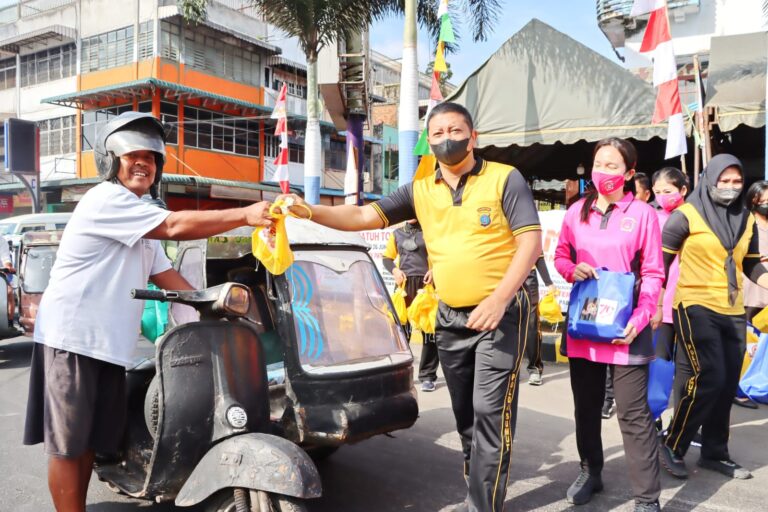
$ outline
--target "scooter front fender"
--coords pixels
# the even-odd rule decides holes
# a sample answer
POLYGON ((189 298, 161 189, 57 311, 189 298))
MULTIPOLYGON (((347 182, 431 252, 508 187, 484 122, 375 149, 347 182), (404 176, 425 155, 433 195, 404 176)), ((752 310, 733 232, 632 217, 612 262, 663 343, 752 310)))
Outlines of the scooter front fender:
POLYGON ((196 505, 221 489, 230 488, 241 488, 257 490, 300 498, 315 498, 320 496, 322 488, 319 474, 312 460, 300 447, 289 441, 273 435, 257 433, 249 433, 226 439, 209 450, 195 468, 175 499, 175 505, 183 507, 196 505))

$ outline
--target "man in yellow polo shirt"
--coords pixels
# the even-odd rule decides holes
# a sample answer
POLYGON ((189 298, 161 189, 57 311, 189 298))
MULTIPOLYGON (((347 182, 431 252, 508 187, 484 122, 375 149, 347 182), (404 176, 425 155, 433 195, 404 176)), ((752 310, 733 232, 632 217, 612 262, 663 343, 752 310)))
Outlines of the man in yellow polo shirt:
MULTIPOLYGON (((502 511, 505 497, 517 409, 518 382, 530 310, 530 300, 522 285, 541 252, 540 224, 530 190, 521 174, 514 167, 484 160, 473 155, 477 137, 470 114, 464 107, 454 103, 442 103, 432 110, 427 120, 428 140, 439 164, 434 173, 399 188, 391 195, 371 205, 310 206, 313 220, 329 227, 349 231, 376 229, 415 218, 420 222, 432 265, 433 279, 440 298, 437 316, 436 341, 465 458, 464 470, 469 489, 467 500, 455 510, 490 512, 502 511)), ((303 208, 294 208, 297 215, 307 215, 303 208)))

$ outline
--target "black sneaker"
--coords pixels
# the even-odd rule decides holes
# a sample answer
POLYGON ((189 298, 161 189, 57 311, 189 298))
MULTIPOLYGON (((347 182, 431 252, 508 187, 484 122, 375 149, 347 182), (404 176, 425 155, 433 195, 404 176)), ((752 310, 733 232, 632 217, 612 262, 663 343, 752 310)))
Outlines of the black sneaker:
POLYGON ((566 495, 567 502, 576 505, 582 505, 588 503, 591 499, 592 495, 603 490, 603 484, 600 475, 591 475, 587 469, 582 469, 578 477, 568 489, 566 495))
POLYGON ((602 410, 602 418, 605 419, 610 419, 613 414, 615 410, 615 407, 613 402, 606 402, 603 407, 602 410))
POLYGON ((720 460, 706 459, 702 457, 698 461, 698 465, 703 468, 715 471, 734 479, 748 479, 752 478, 752 473, 730 459, 720 460))
POLYGON ((680 479, 688 479, 688 472, 683 458, 674 453, 673 450, 667 447, 663 439, 661 439, 659 443, 659 456, 662 466, 673 476, 680 479))
POLYGON ((646 502, 636 502, 634 510, 636 512, 660 512, 661 510, 660 504, 659 504, 658 500, 650 503, 646 502))

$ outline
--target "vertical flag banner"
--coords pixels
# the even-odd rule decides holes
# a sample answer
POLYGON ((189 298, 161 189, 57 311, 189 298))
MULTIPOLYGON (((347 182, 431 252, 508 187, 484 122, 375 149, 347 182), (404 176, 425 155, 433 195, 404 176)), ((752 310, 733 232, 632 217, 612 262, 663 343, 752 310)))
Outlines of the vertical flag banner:
POLYGON ((347 158, 347 165, 344 182, 344 186, 345 204, 357 205, 359 184, 358 175, 358 161, 356 148, 350 143, 347 158))
MULTIPOLYGON (((426 117, 428 117, 433 107, 444 100, 440 87, 440 80, 441 74, 448 71, 447 64, 445 60, 445 43, 455 43, 455 38, 452 25, 448 11, 448 0, 439 0, 438 7, 438 16, 441 21, 441 25, 438 43, 434 60, 431 87, 426 117)), ((427 139, 426 125, 414 149, 413 154, 423 156, 432 154, 427 139)), ((417 169, 415 177, 419 177, 427 166, 420 164, 417 169)), ((432 164, 430 169, 434 169, 434 164, 432 164)))
POLYGON ((288 165, 289 160, 288 145, 287 115, 286 106, 287 84, 283 82, 274 110, 270 117, 277 120, 276 127, 274 135, 280 138, 279 152, 277 157, 274 161, 276 168, 273 180, 279 182, 281 189, 283 193, 289 193, 290 188, 288 165))
POLYGON ((652 122, 659 123, 666 120, 668 124, 667 142, 665 156, 666 160, 686 153, 687 149, 684 117, 679 92, 677 68, 668 17, 666 0, 635 0, 631 12, 631 17, 651 13, 640 48, 640 52, 648 55, 653 61, 653 84, 657 89, 657 97, 652 122))

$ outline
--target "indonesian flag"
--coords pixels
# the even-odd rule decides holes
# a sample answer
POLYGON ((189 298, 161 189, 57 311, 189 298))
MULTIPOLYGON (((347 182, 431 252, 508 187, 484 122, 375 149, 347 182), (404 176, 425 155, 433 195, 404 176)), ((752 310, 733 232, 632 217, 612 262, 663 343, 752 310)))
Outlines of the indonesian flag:
POLYGON ((277 157, 274 161, 276 168, 273 181, 279 181, 282 193, 289 193, 289 180, 288 163, 289 159, 286 103, 287 87, 286 83, 283 83, 275 107, 271 116, 272 119, 277 119, 275 135, 280 138, 279 152, 277 157))
POLYGON ((639 51, 648 55, 653 59, 653 85, 658 88, 655 108, 652 123, 668 122, 668 129, 665 159, 669 159, 686 153, 687 149, 684 120, 679 93, 677 69, 667 13, 666 0, 635 0, 631 12, 631 16, 636 16, 651 13, 639 51))

